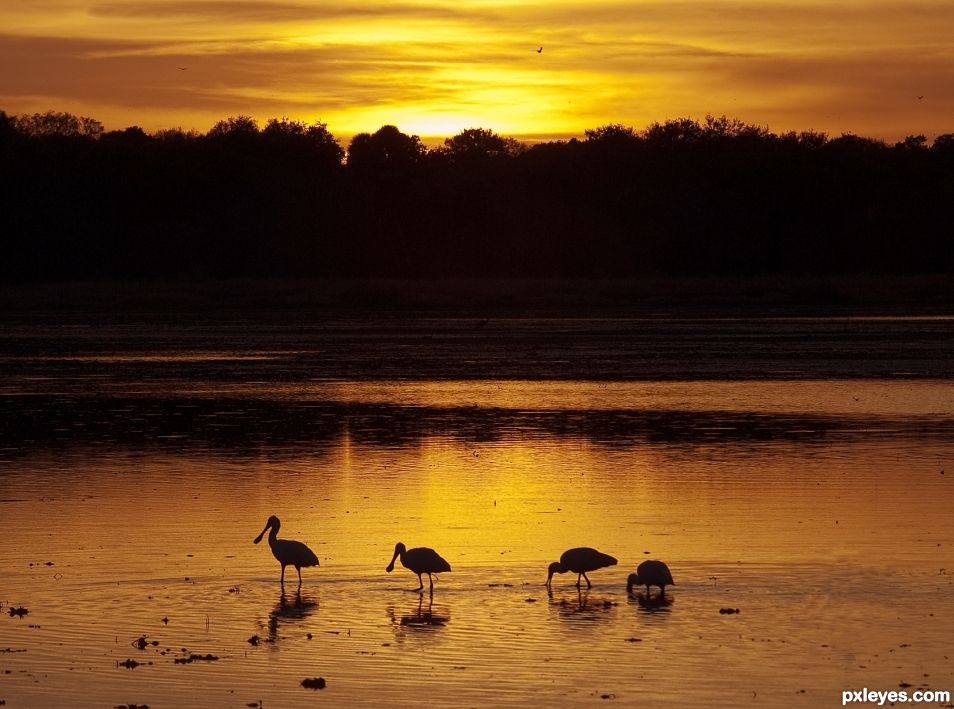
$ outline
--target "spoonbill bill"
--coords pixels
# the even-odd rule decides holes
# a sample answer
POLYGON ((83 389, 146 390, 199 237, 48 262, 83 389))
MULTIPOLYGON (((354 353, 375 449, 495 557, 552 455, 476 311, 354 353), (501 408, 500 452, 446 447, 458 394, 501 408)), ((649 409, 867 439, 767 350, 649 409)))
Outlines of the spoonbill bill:
POLYGON ((645 585, 648 597, 651 586, 656 585, 662 590, 660 595, 665 596, 665 585, 675 585, 672 575, 668 567, 664 562, 656 560, 647 560, 639 564, 635 573, 629 575, 627 583, 627 591, 631 592, 634 586, 645 585))
POLYGON ((560 556, 560 561, 551 563, 548 568, 548 578, 545 585, 549 587, 554 573, 565 573, 569 571, 579 574, 576 586, 580 587, 580 577, 586 580, 588 589, 592 586, 585 572, 591 572, 598 569, 618 564, 617 559, 592 548, 586 547, 568 549, 560 556))
POLYGON ((268 542, 274 557, 282 564, 281 582, 284 586, 284 574, 286 565, 293 565, 298 573, 299 586, 302 582, 300 569, 304 567, 319 566, 319 560, 312 550, 303 543, 295 540, 277 539, 281 523, 277 516, 272 515, 268 519, 262 532, 253 540, 257 545, 270 528, 268 542))
POLYGON ((433 590, 433 581, 432 574, 451 571, 451 567, 448 562, 439 555, 435 550, 425 547, 413 548, 409 550, 400 541, 395 547, 393 556, 386 569, 387 574, 394 570, 395 561, 399 556, 402 565, 418 575, 420 586, 414 590, 419 591, 423 589, 422 574, 428 574, 431 594, 433 590))

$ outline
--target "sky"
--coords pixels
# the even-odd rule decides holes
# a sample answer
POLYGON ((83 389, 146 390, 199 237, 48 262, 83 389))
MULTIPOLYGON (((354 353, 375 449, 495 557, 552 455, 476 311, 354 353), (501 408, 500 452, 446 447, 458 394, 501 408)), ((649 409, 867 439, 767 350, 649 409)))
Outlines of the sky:
POLYGON ((149 131, 177 127, 204 131, 226 116, 251 115, 261 123, 274 116, 324 124, 341 139, 388 124, 423 137, 447 137, 469 127, 482 127, 526 141, 582 136, 584 130, 615 122, 638 128, 673 118, 728 115, 776 132, 814 130, 836 136, 846 132, 893 141, 908 135, 954 133, 954 3, 950 0, 626 0, 1 0, 0 5, 0 109, 12 114, 59 110, 100 119, 108 130, 137 125, 149 131))

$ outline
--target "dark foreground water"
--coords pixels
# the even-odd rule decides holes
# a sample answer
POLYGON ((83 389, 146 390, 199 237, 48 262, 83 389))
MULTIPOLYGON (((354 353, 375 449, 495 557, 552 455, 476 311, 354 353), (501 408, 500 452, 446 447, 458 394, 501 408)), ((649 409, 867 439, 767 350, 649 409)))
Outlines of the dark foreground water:
POLYGON ((952 321, 942 319, 522 320, 465 319, 327 320, 253 325, 237 320, 104 322, 78 315, 63 319, 8 318, 0 352, 0 698, 8 706, 292 707, 316 704, 391 706, 837 706, 845 689, 954 690, 954 385, 950 352, 952 321), (254 539, 271 513, 283 519, 281 536, 308 542, 322 562, 281 589, 278 562, 254 539), (418 579, 405 569, 383 572, 397 541, 436 548, 454 568, 437 579, 433 596, 412 592, 418 579), (592 573, 593 589, 578 591, 569 573, 544 589, 547 565, 569 547, 585 545, 613 554, 621 563, 592 573), (668 561, 677 582, 665 604, 625 591, 626 575, 646 557, 668 561), (305 689, 302 679, 324 677, 325 689, 305 689))

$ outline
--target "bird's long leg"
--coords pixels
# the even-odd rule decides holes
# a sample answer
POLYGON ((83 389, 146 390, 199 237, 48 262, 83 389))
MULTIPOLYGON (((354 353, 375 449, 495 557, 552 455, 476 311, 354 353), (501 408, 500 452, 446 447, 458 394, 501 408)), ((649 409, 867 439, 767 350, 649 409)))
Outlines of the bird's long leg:
POLYGON ((577 588, 580 588, 581 584, 581 580, 582 574, 579 574, 577 584, 576 583, 577 588))
POLYGON ((431 595, 433 592, 433 580, 432 576, 430 572, 428 572, 430 588, 431 595))
POLYGON ((585 573, 581 573, 582 577, 586 580, 588 589, 591 588, 591 583, 585 573))
POLYGON ((296 566, 296 569, 298 573, 299 583, 299 587, 300 587, 302 583, 302 579, 300 569, 300 567, 296 566))
POLYGON ((281 582, 282 586, 284 586, 284 577, 286 565, 282 563, 281 582))
POLYGON ((418 574, 419 582, 420 586, 419 584, 419 588, 414 590, 419 590, 418 591, 423 589, 423 585, 422 576, 421 574, 418 574))

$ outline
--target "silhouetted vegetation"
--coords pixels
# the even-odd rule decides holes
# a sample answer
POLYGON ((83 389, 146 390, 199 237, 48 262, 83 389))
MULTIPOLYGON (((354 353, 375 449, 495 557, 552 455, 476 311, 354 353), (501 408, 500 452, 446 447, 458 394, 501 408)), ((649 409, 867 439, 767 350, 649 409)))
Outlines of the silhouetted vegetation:
POLYGON ((326 126, 273 118, 262 128, 246 115, 221 121, 205 134, 171 129, 148 134, 138 127, 106 132, 97 120, 60 113, 11 116, 0 111, 0 280, 53 281, 88 279, 375 276, 408 277, 707 275, 896 273, 949 273, 954 271, 954 198, 954 134, 939 135, 930 146, 924 136, 910 136, 894 145, 849 134, 834 138, 815 132, 777 134, 732 118, 676 119, 637 130, 614 123, 586 131, 585 138, 526 145, 481 128, 467 129, 433 150, 393 126, 354 136, 346 154, 326 126))

